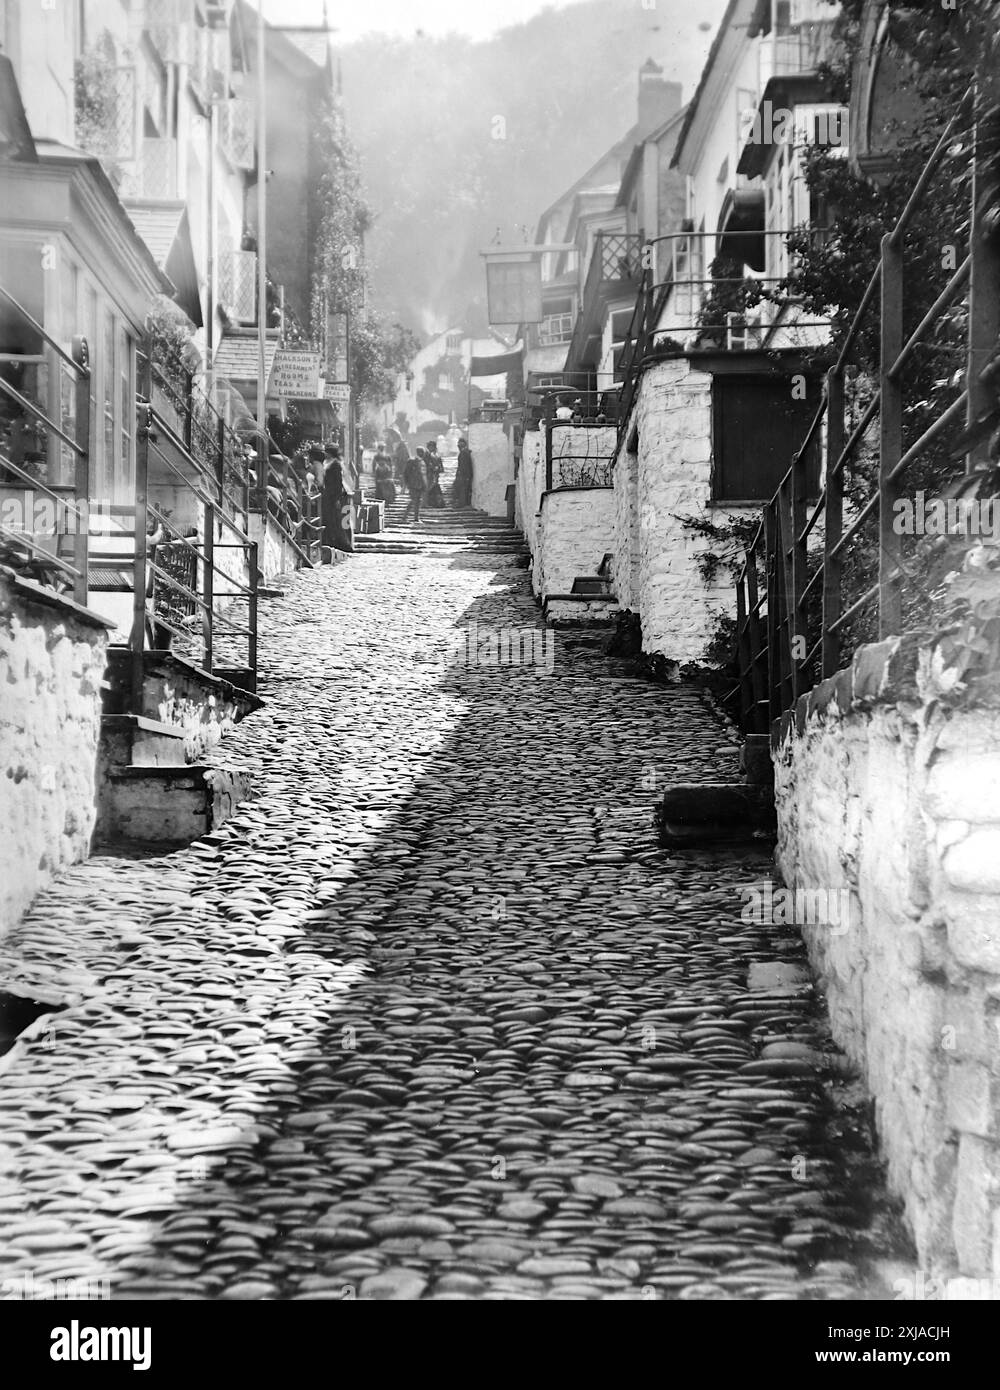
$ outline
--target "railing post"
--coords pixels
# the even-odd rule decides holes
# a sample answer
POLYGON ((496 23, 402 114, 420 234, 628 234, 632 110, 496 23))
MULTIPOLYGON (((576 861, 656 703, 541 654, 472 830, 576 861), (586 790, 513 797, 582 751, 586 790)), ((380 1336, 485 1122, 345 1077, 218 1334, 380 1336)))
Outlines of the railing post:
POLYGON ((839 619, 842 609, 842 568, 840 555, 834 553, 841 540, 843 529, 843 474, 837 465, 844 446, 845 428, 844 380, 842 371, 832 368, 827 372, 827 430, 825 480, 826 496, 824 515, 824 555, 822 629, 822 678, 826 679, 834 674, 839 667, 840 645, 838 634, 829 629, 839 619))
MULTIPOLYGON (((996 206, 998 195, 996 170, 1000 135, 1000 122, 994 112, 988 118, 984 111, 982 81, 976 86, 975 103, 974 150, 969 247, 971 259, 970 271, 966 383, 967 387, 967 425, 971 426, 989 414, 996 401, 996 381, 980 381, 981 374, 995 353, 1000 330, 1000 253, 996 232, 990 227, 984 236, 982 209, 996 206)), ((975 443, 967 455, 966 468, 969 472, 989 461, 989 438, 985 437, 975 443)))
POLYGON ((74 600, 83 606, 87 605, 89 590, 89 551, 90 505, 94 492, 91 476, 90 423, 90 399, 91 379, 87 339, 79 337, 73 340, 72 356, 79 369, 75 384, 75 439, 82 452, 76 454, 74 464, 74 485, 76 516, 74 525, 73 564, 77 572, 74 582, 74 600), (80 511, 82 507, 83 519, 81 526, 80 511))
POLYGON ((185 409, 183 419, 183 439, 185 450, 189 455, 192 451, 193 433, 194 389, 194 373, 185 370, 185 409))
POLYGON ((143 699, 148 553, 148 465, 149 443, 153 422, 153 412, 150 404, 151 366, 149 355, 151 347, 147 346, 146 357, 140 358, 141 366, 138 388, 140 398, 137 434, 134 522, 133 607, 131 639, 131 713, 141 714, 143 699))
POLYGON ((214 655, 213 646, 214 624, 214 541, 215 507, 206 503, 204 507, 203 525, 204 529, 202 598, 205 606, 202 610, 202 622, 204 657, 203 669, 212 674, 214 655))
POLYGON ((764 710, 768 703, 767 683, 760 669, 762 646, 760 635, 759 598, 757 567, 758 538, 745 553, 745 573, 747 593, 748 621, 748 636, 751 659, 750 680, 753 705, 752 726, 749 732, 767 733, 767 716, 764 710))
POLYGON ((810 645, 808 638, 809 630, 804 593, 807 581, 807 539, 803 537, 807 516, 807 451, 794 455, 791 474, 790 500, 791 514, 791 545, 790 660, 795 679, 795 692, 796 698, 803 683, 804 664, 810 645))
POLYGON ((258 558, 259 548, 257 542, 251 542, 248 548, 249 569, 248 584, 249 592, 248 639, 248 665, 251 672, 251 689, 255 692, 257 688, 258 640, 258 558))
POLYGON ((767 505, 764 513, 766 545, 765 555, 766 561, 768 648, 768 683, 769 725, 781 718, 782 711, 782 663, 781 644, 779 638, 781 615, 779 568, 780 558, 779 552, 780 536, 776 503, 772 500, 767 505))
POLYGON ((899 485, 890 480, 890 474, 902 455, 902 389, 898 379, 890 376, 890 370, 903 349, 903 270, 901 250, 895 245, 892 234, 886 234, 881 242, 881 309, 879 501, 879 639, 896 634, 900 630, 902 618, 900 584, 894 576, 901 556, 901 542, 893 527, 893 503, 899 494, 899 485))
POLYGON ((779 591, 779 653, 782 673, 781 688, 782 713, 793 705, 798 696, 798 675, 792 640, 796 611, 792 557, 795 543, 794 530, 794 510, 791 484, 786 476, 779 485, 778 496, 777 541, 779 550, 777 580, 779 591))
POLYGON ((739 675, 740 711, 740 729, 745 734, 752 732, 753 701, 750 685, 753 655, 749 638, 748 613, 745 591, 745 579, 743 575, 738 575, 736 587, 737 613, 737 636, 736 653, 739 675))

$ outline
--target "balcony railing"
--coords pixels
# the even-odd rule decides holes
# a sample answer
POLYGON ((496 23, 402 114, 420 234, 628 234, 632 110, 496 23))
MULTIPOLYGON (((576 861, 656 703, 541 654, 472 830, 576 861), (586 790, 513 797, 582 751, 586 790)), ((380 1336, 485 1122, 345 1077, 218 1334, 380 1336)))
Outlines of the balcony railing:
POLYGON ((142 652, 147 646, 168 647, 207 670, 241 670, 246 689, 256 684, 258 547, 249 535, 250 469, 244 445, 215 405, 179 367, 150 348, 139 356, 137 455, 132 567, 133 614, 130 646, 133 653, 133 693, 137 698, 142 682, 142 652))
MULTIPOLYGON (((715 252, 721 240, 728 246, 758 244, 767 238, 788 238, 789 230, 752 230, 720 234, 679 232, 647 241, 649 269, 645 270, 624 341, 618 373, 623 381, 619 422, 624 429, 649 353, 668 347, 738 351, 779 346, 809 348, 819 347, 829 330, 830 320, 800 315, 795 298, 781 291, 786 277, 745 272, 740 254, 720 256, 715 252), (716 274, 705 274, 707 256, 716 254, 706 268, 716 274)), ((809 233, 819 239, 828 234, 821 228, 809 233)))
POLYGON ((759 55, 760 88, 761 92, 772 77, 794 76, 813 72, 831 56, 834 40, 834 19, 826 20, 803 24, 792 32, 768 36, 761 39, 759 55))
POLYGON ((594 295, 602 285, 636 284, 641 276, 643 239, 637 235, 623 232, 601 232, 596 233, 593 250, 588 266, 584 296, 585 303, 592 302, 594 295))
POLYGON ((41 352, 28 354, 5 353, 0 364, 0 495, 9 524, 0 524, 0 562, 41 585, 69 595, 80 605, 87 604, 90 503, 93 493, 89 437, 91 378, 87 343, 81 338, 74 340, 72 353, 68 355, 5 287, 0 287, 5 320, 10 315, 36 340, 41 352), (59 420, 52 418, 52 373, 56 373, 59 420))

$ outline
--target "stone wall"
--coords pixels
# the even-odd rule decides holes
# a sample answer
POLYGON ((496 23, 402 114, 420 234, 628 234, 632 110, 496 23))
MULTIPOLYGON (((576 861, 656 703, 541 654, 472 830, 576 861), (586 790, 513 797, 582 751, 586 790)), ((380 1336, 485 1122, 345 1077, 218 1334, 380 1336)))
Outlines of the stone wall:
POLYGON ((545 478, 544 433, 540 431, 526 431, 523 438, 522 453, 516 484, 515 523, 522 532, 532 555, 536 550, 540 507, 545 478))
POLYGON ((810 954, 828 994, 834 1036, 859 1068, 875 1101, 877 1122, 892 1187, 903 1197, 924 1270, 1000 1280, 1000 712, 929 708, 898 682, 902 651, 897 640, 860 649, 851 667, 801 699, 794 718, 786 717, 775 763, 779 837, 776 861, 787 886, 841 893, 845 911, 802 926, 810 954))
POLYGON ((108 634, 102 619, 52 596, 35 596, 31 586, 0 569, 0 741, 4 757, 0 773, 0 937, 17 923, 35 895, 61 870, 87 857, 95 819, 95 783, 101 711, 101 685, 105 668, 108 634))
POLYGON ((555 489, 542 497, 538 542, 533 560, 533 588, 538 597, 570 593, 575 577, 595 575, 604 555, 613 550, 615 496, 612 488, 555 489))
POLYGON ((638 538, 631 542, 636 556, 629 569, 635 580, 622 582, 622 549, 618 551, 616 582, 630 590, 630 607, 638 607, 642 623, 644 649, 680 661, 702 660, 720 612, 735 613, 734 589, 728 568, 721 566, 715 579, 707 585, 698 569, 697 558, 708 543, 679 522, 679 515, 721 520, 749 509, 728 503, 715 506, 711 500, 712 433, 711 424, 711 375, 694 370, 685 357, 654 364, 644 374, 630 429, 638 427, 636 504, 628 510, 638 538))
POLYGON ((474 422, 469 425, 468 438, 473 460, 473 476, 472 505, 491 516, 505 518, 507 514, 506 489, 514 481, 512 444, 501 422, 474 422))
POLYGON ((639 520, 638 493, 638 455, 623 449, 616 462, 613 475, 615 503, 615 541, 613 555, 613 588, 621 608, 637 612, 639 605, 639 520))

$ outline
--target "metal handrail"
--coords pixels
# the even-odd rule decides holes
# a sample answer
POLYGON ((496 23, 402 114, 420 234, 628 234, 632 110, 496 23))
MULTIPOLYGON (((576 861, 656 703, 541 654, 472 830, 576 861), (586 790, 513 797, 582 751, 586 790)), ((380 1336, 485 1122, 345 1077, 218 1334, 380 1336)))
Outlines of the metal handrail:
MULTIPOLYGON (((743 728, 747 733, 763 733, 797 699, 820 653, 819 676, 832 676, 841 659, 841 634, 851 620, 875 607, 882 637, 899 632, 902 616, 899 583, 903 576, 899 538, 891 531, 892 509, 903 473, 943 435, 973 411, 972 393, 969 384, 905 450, 903 446, 903 405, 900 381, 905 368, 967 285, 970 302, 968 360, 995 345, 995 325, 985 334, 973 307, 976 291, 974 252, 970 251, 905 340, 903 334, 902 276, 905 235, 945 155, 969 96, 968 91, 939 137, 892 229, 883 237, 881 254, 826 378, 822 400, 788 469, 768 503, 737 578, 737 643, 743 728), (850 353, 878 291, 880 295, 881 360, 878 386, 846 440, 844 385, 850 353), (879 578, 845 609, 842 600, 842 565, 851 542, 875 514, 879 515, 879 578), (880 418, 878 485, 846 527, 843 520, 844 473, 876 417, 880 418), (826 417, 825 483, 812 515, 804 519, 805 451, 826 417), (748 604, 762 568, 766 579, 768 700, 759 699, 750 681, 763 649, 759 629, 760 611, 748 604), (822 565, 806 580, 807 540, 821 513, 825 515, 822 565), (808 645, 805 600, 822 584, 823 609, 818 638, 808 645), (975 342, 976 331, 990 341, 975 342)), ((973 205, 971 246, 978 245, 982 209, 973 205)), ((990 374, 989 366, 978 375, 981 382, 990 374)))

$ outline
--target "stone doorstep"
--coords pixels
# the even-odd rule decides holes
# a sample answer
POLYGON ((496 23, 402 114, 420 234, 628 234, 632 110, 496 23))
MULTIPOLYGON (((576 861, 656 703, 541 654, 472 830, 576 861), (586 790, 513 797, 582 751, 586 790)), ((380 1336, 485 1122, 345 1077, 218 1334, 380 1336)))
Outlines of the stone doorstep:
POLYGON ((774 838, 776 822, 773 793, 769 787, 735 783, 674 784, 666 789, 656 810, 661 842, 668 844, 732 843, 774 838))
POLYGON ((590 624, 600 621, 610 626, 621 610, 616 598, 613 594, 601 595, 571 593, 567 594, 548 594, 542 599, 543 613, 546 620, 554 625, 559 624, 571 625, 581 623, 590 624))
POLYGON ((810 719, 817 714, 841 718, 851 713, 872 708, 878 704, 891 704, 916 698, 916 676, 919 642, 915 634, 906 634, 861 646, 854 655, 852 662, 799 697, 794 706, 771 725, 770 742, 773 753, 780 749, 793 731, 797 737, 804 733, 810 719))
POLYGON ((189 844, 221 826, 242 802, 252 798, 254 786, 251 774, 240 770, 200 764, 182 766, 132 766, 110 770, 104 788, 105 805, 99 806, 95 843, 115 842, 189 844))
POLYGON ((100 739, 101 755, 110 771, 126 767, 186 766, 185 733, 181 726, 164 723, 141 715, 102 715, 100 739))
MULTIPOLYGON (((263 707, 264 701, 254 693, 234 685, 224 677, 207 671, 165 649, 152 649, 144 652, 143 659, 144 684, 150 681, 167 677, 174 681, 181 681, 199 688, 206 698, 213 696, 219 704, 232 704, 237 711, 237 720, 263 707)), ((124 713, 128 711, 113 708, 117 701, 126 698, 130 689, 131 673, 131 652, 127 648, 114 645, 109 648, 106 678, 110 683, 110 694, 105 707, 107 713, 124 713)))

